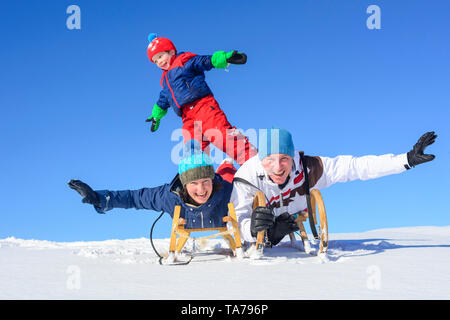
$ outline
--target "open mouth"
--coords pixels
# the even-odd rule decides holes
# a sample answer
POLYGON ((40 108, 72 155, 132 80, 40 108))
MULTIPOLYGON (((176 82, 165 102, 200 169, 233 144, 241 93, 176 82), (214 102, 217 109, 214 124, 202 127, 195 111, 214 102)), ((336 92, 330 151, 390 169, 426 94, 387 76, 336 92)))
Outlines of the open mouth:
POLYGON ((196 197, 200 199, 203 199, 207 197, 207 192, 206 192, 202 194, 196 194, 196 197))
POLYGON ((274 171, 273 175, 277 177, 283 177, 283 176, 285 172, 284 170, 278 173, 275 173, 274 171))

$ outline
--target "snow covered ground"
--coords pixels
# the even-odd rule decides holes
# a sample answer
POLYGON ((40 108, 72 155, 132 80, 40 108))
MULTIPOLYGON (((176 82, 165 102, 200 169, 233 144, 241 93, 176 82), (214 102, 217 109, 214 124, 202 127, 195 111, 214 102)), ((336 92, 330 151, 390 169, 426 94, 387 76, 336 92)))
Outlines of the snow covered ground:
MULTIPOLYGON (((95 242, 56 242, 10 238, 0 239, 0 299, 194 299, 244 299, 248 300, 273 299, 450 299, 450 227, 410 227, 406 228, 376 230, 360 233, 330 234, 329 262, 325 262, 316 256, 308 255, 290 247, 288 239, 275 248, 265 250, 265 258, 261 260, 235 260, 228 257, 225 242, 217 238, 202 246, 196 242, 196 256, 188 266, 160 266, 148 239, 111 240, 95 242)), ((167 251, 169 239, 157 239, 153 241, 160 252, 167 251)), ((193 243, 188 243, 185 248, 191 248, 193 243)))

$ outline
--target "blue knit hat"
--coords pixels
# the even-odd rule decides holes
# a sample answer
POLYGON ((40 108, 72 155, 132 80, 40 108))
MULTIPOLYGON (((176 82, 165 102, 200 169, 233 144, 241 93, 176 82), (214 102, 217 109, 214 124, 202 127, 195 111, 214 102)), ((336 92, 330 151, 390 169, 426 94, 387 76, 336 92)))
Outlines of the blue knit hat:
POLYGON ((201 151, 201 147, 198 141, 193 139, 188 141, 184 146, 183 151, 183 156, 179 164, 179 177, 181 182, 183 186, 192 181, 205 178, 209 178, 213 179, 215 175, 214 168, 211 160, 209 156, 201 151))
POLYGON ((263 158, 272 154, 285 154, 294 157, 295 150, 292 138, 290 132, 284 129, 280 128, 273 128, 267 129, 260 130, 259 141, 258 154, 261 161, 263 158))

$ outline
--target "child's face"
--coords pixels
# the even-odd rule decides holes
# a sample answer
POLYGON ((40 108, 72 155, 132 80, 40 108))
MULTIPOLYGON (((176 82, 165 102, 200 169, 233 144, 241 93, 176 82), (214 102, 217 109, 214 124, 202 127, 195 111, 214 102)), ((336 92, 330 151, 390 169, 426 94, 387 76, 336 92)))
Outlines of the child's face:
POLYGON ((169 50, 171 51, 166 51, 155 54, 152 58, 152 60, 157 66, 163 70, 168 70, 170 67, 170 63, 172 58, 175 54, 174 50, 169 50))

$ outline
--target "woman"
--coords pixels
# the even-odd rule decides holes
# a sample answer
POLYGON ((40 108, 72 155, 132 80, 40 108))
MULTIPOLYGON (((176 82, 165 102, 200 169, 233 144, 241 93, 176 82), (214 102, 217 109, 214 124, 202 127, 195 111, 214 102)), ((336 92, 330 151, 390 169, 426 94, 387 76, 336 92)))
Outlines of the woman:
POLYGON ((208 155, 202 152, 200 145, 196 140, 191 140, 186 143, 183 156, 179 165, 179 172, 171 182, 158 187, 119 191, 101 190, 94 191, 90 186, 79 180, 72 180, 68 183, 69 187, 75 190, 83 197, 82 202, 92 204, 98 213, 104 213, 114 208, 122 208, 126 209, 133 208, 168 212, 172 217, 175 205, 181 205, 180 217, 186 220, 185 229, 202 228, 215 228, 225 226, 222 218, 228 214, 228 205, 232 189, 232 178, 236 170, 231 163, 224 161, 215 174, 211 159, 208 155))

